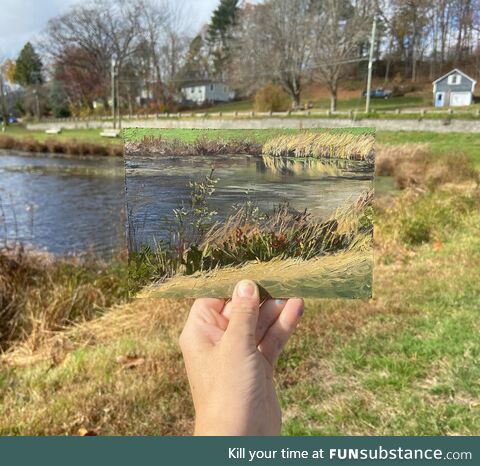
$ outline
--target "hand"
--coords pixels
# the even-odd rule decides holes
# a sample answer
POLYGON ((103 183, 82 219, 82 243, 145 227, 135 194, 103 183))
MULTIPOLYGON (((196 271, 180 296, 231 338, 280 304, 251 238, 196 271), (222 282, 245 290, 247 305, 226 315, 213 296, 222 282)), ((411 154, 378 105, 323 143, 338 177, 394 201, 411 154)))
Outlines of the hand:
POLYGON ((195 435, 279 435, 281 428, 281 412, 273 382, 273 368, 280 353, 296 326, 303 312, 303 299, 267 300, 260 308, 258 287, 253 281, 243 280, 237 284, 231 300, 226 305, 223 299, 197 299, 191 309, 188 319, 180 337, 180 341, 196 413, 195 435))

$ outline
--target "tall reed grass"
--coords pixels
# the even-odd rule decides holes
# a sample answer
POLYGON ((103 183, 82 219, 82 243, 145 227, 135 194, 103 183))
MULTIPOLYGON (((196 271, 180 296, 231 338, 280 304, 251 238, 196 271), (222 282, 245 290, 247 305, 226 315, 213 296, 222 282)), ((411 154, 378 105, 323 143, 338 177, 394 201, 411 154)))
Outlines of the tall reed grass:
POLYGON ((267 141, 262 148, 262 153, 266 155, 290 157, 306 157, 335 158, 357 160, 364 160, 373 161, 374 155, 374 144, 375 136, 371 134, 336 133, 328 132, 315 133, 311 132, 303 132, 305 133, 290 135, 279 135, 267 141))

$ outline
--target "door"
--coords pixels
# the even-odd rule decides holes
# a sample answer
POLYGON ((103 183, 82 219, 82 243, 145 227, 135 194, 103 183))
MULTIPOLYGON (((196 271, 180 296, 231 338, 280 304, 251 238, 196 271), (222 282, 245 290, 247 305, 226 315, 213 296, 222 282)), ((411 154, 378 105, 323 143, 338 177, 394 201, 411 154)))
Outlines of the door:
POLYGON ((437 92, 436 95, 435 102, 435 106, 437 107, 441 107, 445 105, 445 92, 437 92))
POLYGON ((453 106, 465 106, 470 105, 471 101, 471 93, 469 92, 452 92, 450 98, 450 105, 453 106))

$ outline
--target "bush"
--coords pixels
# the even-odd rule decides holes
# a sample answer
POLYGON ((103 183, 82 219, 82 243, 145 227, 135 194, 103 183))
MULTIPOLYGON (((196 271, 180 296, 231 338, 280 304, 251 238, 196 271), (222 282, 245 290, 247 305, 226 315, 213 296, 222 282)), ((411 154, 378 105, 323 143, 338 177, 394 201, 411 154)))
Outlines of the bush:
POLYGON ((255 94, 255 110, 259 112, 279 112, 288 110, 290 106, 290 99, 287 93, 279 86, 271 82, 269 82, 255 94))

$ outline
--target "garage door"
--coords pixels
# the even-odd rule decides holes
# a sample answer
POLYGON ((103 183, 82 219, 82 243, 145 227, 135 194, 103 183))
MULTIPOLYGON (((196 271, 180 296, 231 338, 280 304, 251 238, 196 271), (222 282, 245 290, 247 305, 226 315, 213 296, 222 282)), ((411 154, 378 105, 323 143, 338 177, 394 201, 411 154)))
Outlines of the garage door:
POLYGON ((470 92, 452 92, 450 98, 450 105, 453 106, 463 106, 470 105, 471 101, 471 96, 470 92))

